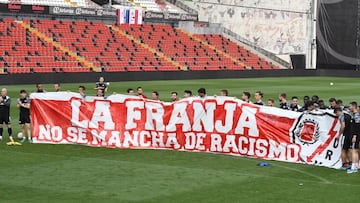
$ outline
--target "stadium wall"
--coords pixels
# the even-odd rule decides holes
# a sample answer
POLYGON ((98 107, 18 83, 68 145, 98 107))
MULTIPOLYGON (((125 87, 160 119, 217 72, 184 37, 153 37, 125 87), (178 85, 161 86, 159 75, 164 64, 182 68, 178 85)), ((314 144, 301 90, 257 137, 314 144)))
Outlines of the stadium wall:
POLYGON ((344 1, 325 2, 319 5, 317 35, 317 45, 318 49, 317 56, 317 68, 341 69, 360 69, 360 1, 356 0, 342 0, 344 1))
POLYGON ((49 84, 58 82, 61 83, 81 83, 94 82, 101 76, 105 77, 107 81, 117 82, 124 81, 141 81, 164 80, 179 80, 202 79, 215 79, 238 78, 253 78, 276 77, 299 77, 320 76, 343 77, 360 77, 360 71, 344 70, 327 70, 323 69, 321 70, 275 70, 267 71, 269 70, 259 71, 182 71, 152 72, 121 72, 113 73, 115 72, 91 73, 53 73, 31 74, 18 74, 0 75, 0 85, 32 84, 40 83, 49 84))
POLYGON ((249 0, 245 1, 241 0, 225 0, 221 1, 215 0, 194 0, 191 2, 183 1, 190 5, 198 11, 199 17, 199 21, 207 21, 213 23, 222 23, 224 27, 236 33, 260 47, 275 54, 308 54, 312 31, 311 26, 312 19, 310 9, 310 0, 303 1, 285 0, 249 0))

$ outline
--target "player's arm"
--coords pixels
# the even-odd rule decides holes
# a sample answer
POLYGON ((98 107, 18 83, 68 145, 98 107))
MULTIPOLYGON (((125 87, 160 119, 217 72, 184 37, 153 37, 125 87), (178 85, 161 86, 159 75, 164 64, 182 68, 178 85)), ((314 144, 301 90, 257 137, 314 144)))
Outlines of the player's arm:
POLYGON ((341 121, 341 126, 338 134, 336 138, 339 139, 341 136, 341 134, 342 136, 345 128, 345 121, 343 121, 342 123, 341 121))
POLYGON ((108 86, 106 86, 104 90, 106 93, 108 90, 108 86))
POLYGON ((23 104, 23 107, 29 109, 30 109, 30 103, 27 103, 23 104))
POLYGON ((19 98, 17 101, 17 108, 20 108, 22 105, 21 100, 19 98))
POLYGON ((356 138, 358 135, 359 129, 358 129, 359 127, 360 126, 354 123, 352 123, 351 130, 352 139, 352 143, 355 143, 356 142, 356 138))
POLYGON ((11 105, 11 98, 9 98, 9 99, 5 101, 4 105, 8 107, 11 105))

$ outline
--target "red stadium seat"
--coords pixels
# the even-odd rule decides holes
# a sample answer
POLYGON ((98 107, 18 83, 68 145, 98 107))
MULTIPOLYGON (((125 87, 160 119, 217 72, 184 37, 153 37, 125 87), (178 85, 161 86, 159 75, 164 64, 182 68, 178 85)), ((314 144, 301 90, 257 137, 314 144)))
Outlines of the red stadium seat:
POLYGON ((102 22, 75 21, 63 20, 34 20, 24 19, 23 22, 31 26, 61 46, 57 47, 51 42, 47 42, 36 34, 27 30, 12 18, 4 18, 0 23, 0 31, 2 35, 0 39, 0 53, 3 57, 0 65, 8 69, 8 73, 23 73, 78 72, 90 72, 92 66, 102 68, 107 72, 140 71, 178 71, 184 68, 192 71, 215 70, 243 70, 249 67, 254 70, 265 70, 278 69, 278 67, 241 46, 220 35, 191 35, 179 29, 176 29, 169 25, 122 25, 113 29, 102 22), (66 53, 68 49, 72 53, 66 53), (133 36, 134 40, 129 39, 133 36))

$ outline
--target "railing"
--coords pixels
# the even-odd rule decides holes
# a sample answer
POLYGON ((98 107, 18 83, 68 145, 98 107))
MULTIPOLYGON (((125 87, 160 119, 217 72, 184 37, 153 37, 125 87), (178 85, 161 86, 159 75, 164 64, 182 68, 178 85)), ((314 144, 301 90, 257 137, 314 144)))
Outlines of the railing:
POLYGON ((197 11, 187 5, 181 1, 175 0, 165 0, 168 2, 175 5, 176 6, 180 8, 188 13, 192 14, 196 14, 197 16, 198 12, 197 11))
POLYGON ((274 61, 278 63, 287 68, 289 68, 292 66, 286 61, 281 59, 274 54, 258 46, 254 43, 242 37, 238 34, 224 27, 223 28, 223 33, 224 33, 243 43, 248 46, 260 53, 268 57, 274 61))

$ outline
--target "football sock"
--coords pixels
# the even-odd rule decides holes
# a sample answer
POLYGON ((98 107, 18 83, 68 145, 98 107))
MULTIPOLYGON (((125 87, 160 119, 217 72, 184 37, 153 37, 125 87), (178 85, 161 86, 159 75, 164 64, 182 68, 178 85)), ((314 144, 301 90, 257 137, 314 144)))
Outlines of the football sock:
POLYGON ((8 128, 8 131, 9 137, 12 136, 12 128, 8 128))
POLYGON ((352 163, 351 168, 351 169, 355 170, 353 169, 356 169, 356 167, 355 163, 352 163))
POLYGON ((4 135, 3 134, 3 128, 0 128, 0 136, 4 135))

